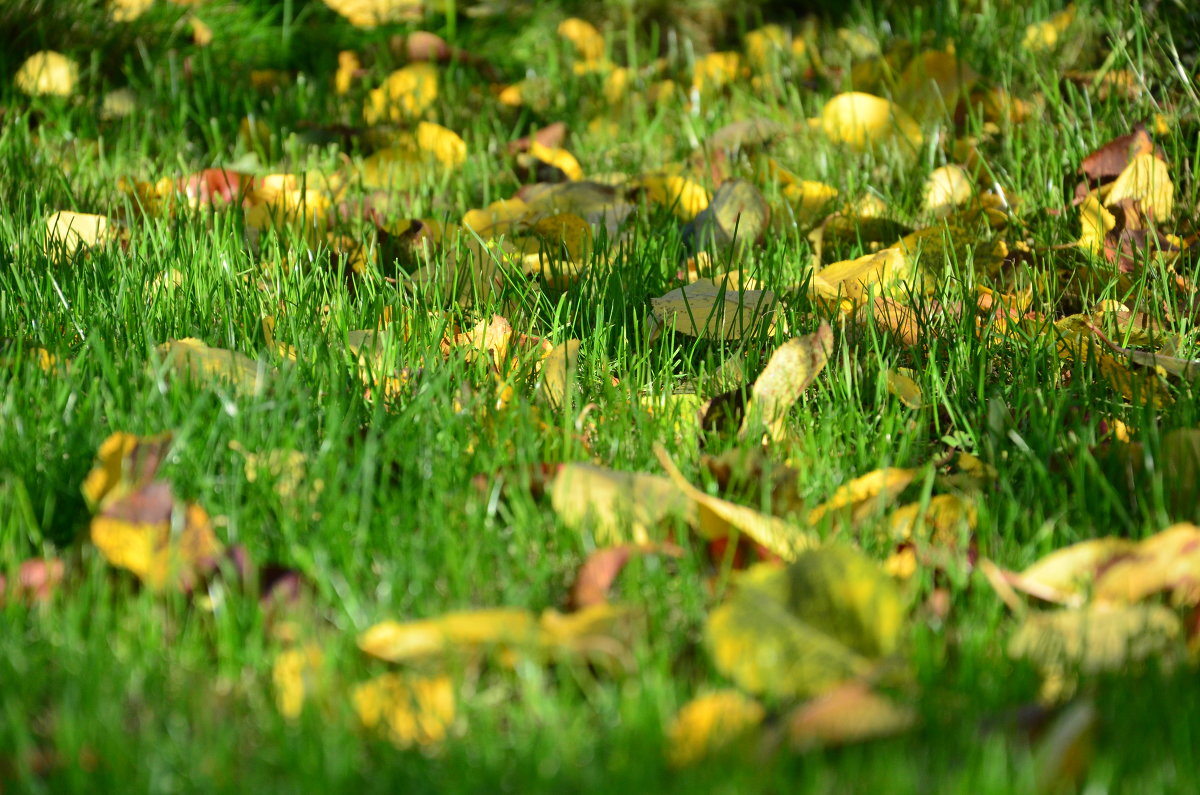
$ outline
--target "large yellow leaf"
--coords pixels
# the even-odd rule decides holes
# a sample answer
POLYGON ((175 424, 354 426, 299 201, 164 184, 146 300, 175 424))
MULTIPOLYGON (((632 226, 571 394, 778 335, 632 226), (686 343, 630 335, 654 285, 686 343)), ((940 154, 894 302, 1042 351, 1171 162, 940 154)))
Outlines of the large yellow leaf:
POLYGON ((786 561, 794 560, 804 551, 819 545, 820 539, 807 528, 704 493, 688 482, 662 447, 657 445, 654 451, 674 484, 696 504, 698 513, 694 529, 702 537, 708 540, 721 539, 739 533, 786 561))
POLYGON ((450 677, 443 675, 431 677, 405 676, 389 672, 356 686, 352 698, 355 710, 365 728, 383 730, 391 741, 401 749, 417 745, 425 746, 438 743, 445 739, 448 729, 455 719, 455 698, 450 677))
POLYGON ((695 698, 679 710, 667 732, 669 762, 676 767, 687 766, 736 746, 753 734, 767 716, 764 707, 757 701, 734 689, 719 691, 695 698))
POLYGON ((562 466, 552 482, 550 489, 551 504, 558 515, 568 526, 590 528, 598 545, 605 546, 631 542, 648 543, 661 527, 674 516, 694 525, 697 519, 697 510, 692 500, 667 478, 644 473, 622 472, 584 463, 570 463, 562 466))
POLYGON ((902 109, 884 98, 859 92, 850 92, 836 95, 826 103, 821 115, 821 125, 826 134, 834 141, 858 150, 865 150, 876 146, 899 143, 902 150, 911 152, 920 148, 923 138, 919 125, 902 109))
POLYGON ((466 161, 467 150, 465 142, 457 133, 443 126, 429 122, 423 121, 418 123, 416 135, 417 144, 421 151, 432 155, 435 160, 447 168, 456 168, 466 161))
POLYGON ((892 247, 851 260, 832 263, 815 274, 810 289, 817 298, 830 302, 845 300, 851 303, 851 308, 864 305, 872 289, 877 294, 896 294, 903 297, 910 289, 916 289, 916 285, 912 283, 917 272, 912 262, 899 247, 892 247))
POLYGON ((772 325, 776 299, 773 293, 763 290, 733 290, 707 279, 699 279, 693 283, 651 300, 652 311, 662 324, 680 333, 699 338, 723 340, 736 340, 760 330, 769 330, 772 325))
POLYGON ((1161 593, 1170 592, 1174 603, 1192 606, 1200 603, 1200 527, 1190 524, 1178 524, 1144 540, 1127 554, 1114 558, 1101 570, 1094 584, 1093 599, 1126 603, 1135 603, 1161 593))
POLYGON ((47 95, 67 97, 73 94, 78 81, 79 66, 65 55, 52 51, 40 51, 28 57, 18 69, 13 79, 17 89, 31 96, 47 95))

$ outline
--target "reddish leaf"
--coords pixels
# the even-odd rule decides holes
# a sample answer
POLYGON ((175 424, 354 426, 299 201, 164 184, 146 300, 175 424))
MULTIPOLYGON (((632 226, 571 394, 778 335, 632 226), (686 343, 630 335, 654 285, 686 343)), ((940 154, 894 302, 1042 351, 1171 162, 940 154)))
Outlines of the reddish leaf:
POLYGON ((253 187, 254 180, 252 176, 220 168, 210 168, 179 179, 176 184, 177 189, 191 199, 204 203, 215 204, 215 199, 219 198, 225 202, 233 202, 253 187))
POLYGON ((560 148, 565 139, 567 132, 567 125, 562 121, 552 123, 546 127, 536 130, 531 134, 511 142, 508 146, 510 154, 528 151, 535 140, 543 146, 550 148, 560 148))
POLYGON ((4 575, 0 573, 0 607, 10 599, 17 602, 32 603, 47 601, 64 579, 64 563, 58 558, 44 559, 36 558, 23 561, 19 566, 10 592, 4 575))
POLYGON ((569 607, 573 610, 581 610, 593 606, 607 603, 608 592, 616 578, 633 556, 643 554, 661 554, 677 558, 682 556, 684 550, 673 544, 649 544, 643 545, 626 544, 598 550, 591 555, 579 569, 569 597, 569 607))

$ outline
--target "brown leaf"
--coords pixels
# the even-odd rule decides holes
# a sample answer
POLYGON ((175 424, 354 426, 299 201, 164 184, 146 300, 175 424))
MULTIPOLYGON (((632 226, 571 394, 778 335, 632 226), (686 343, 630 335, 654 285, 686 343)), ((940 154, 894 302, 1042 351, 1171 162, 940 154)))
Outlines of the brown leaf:
POLYGON ((556 149, 561 147, 566 137, 567 127, 565 123, 560 121, 536 130, 532 133, 509 143, 508 150, 510 154, 529 151, 534 140, 546 148, 556 149))
POLYGON ((638 555, 661 554, 676 558, 683 556, 683 549, 673 544, 625 544, 594 551, 580 567, 572 586, 568 603, 571 610, 578 610, 607 603, 609 590, 617 577, 631 558, 638 555))
POLYGON ((1087 179, 1096 183, 1101 183, 1113 180, 1124 170, 1135 156, 1139 154, 1156 152, 1156 148, 1148 132, 1139 124, 1132 133, 1118 137, 1104 144, 1085 157, 1079 168, 1079 173, 1083 174, 1087 179))

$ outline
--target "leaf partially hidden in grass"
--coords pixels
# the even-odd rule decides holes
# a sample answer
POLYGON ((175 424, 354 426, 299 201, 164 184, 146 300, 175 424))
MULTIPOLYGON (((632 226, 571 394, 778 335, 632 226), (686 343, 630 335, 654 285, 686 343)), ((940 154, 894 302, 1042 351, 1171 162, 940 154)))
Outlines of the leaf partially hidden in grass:
POLYGON ((153 590, 176 590, 189 591, 218 565, 223 547, 213 532, 208 514, 196 503, 181 503, 176 500, 170 485, 164 482, 154 482, 109 503, 91 520, 91 541, 111 565, 129 570, 153 590))
POLYGON ((710 205, 711 197, 709 192, 697 183, 685 177, 677 175, 648 175, 643 177, 635 184, 644 191, 648 200, 666 207, 672 211, 681 221, 691 221, 710 205))
POLYGON ((550 500, 555 511, 564 523, 573 528, 590 528, 597 544, 604 546, 630 543, 647 544, 673 516, 691 524, 696 522, 696 509, 691 499, 667 478, 651 474, 617 471, 585 463, 568 463, 561 467, 550 485, 550 500))
POLYGON ((239 352, 226 349, 210 347, 194 337, 167 341, 156 349, 167 365, 178 377, 204 385, 217 384, 228 386, 236 392, 246 396, 261 394, 265 387, 266 377, 269 367, 239 352))
POLYGON ((541 383, 542 393, 551 407, 558 409, 569 407, 568 401, 569 391, 575 385, 578 357, 581 341, 576 338, 555 346, 546 356, 541 365, 541 383))
POLYGON ((773 353, 765 368, 754 383, 739 431, 739 438, 746 438, 753 430, 764 426, 773 441, 781 441, 785 435, 785 424, 788 411, 823 369, 833 348, 833 335, 829 325, 823 322, 812 335, 788 340, 773 353))
POLYGON ((764 290, 733 290, 703 278, 651 300, 652 310, 659 321, 665 326, 688 336, 718 340, 736 340, 761 331, 768 331, 774 326, 775 294, 764 290))
POLYGON ((694 764, 708 757, 737 748, 754 735, 766 716, 765 708, 756 700, 731 689, 714 692, 696 698, 681 707, 667 730, 668 760, 673 767, 683 767, 694 764))
POLYGON ((434 745, 444 740, 456 714, 455 696, 450 678, 444 675, 425 677, 387 673, 358 685, 351 696, 355 710, 365 728, 382 730, 394 745, 400 748, 434 745))
POLYGON ((706 642, 717 668, 748 692, 783 697, 816 696, 844 683, 867 675, 879 661, 897 649, 904 623, 904 606, 891 579, 876 565, 848 547, 830 546, 805 552, 784 570, 763 563, 739 575, 734 596, 711 612, 705 629, 706 642))
POLYGON ((144 437, 118 431, 110 435, 99 447, 96 458, 97 462, 84 481, 82 491, 91 510, 96 511, 108 504, 142 488, 153 481, 169 447, 172 437, 170 432, 144 437))
POLYGON ((943 217, 951 213, 956 207, 968 203, 975 194, 974 186, 966 172, 961 166, 950 164, 934 170, 927 180, 924 191, 924 210, 934 217, 943 217))
POLYGON ((792 749, 802 751, 816 748, 850 744, 902 733, 914 727, 919 719, 916 712, 871 689, 865 682, 856 681, 844 684, 817 698, 793 709, 784 719, 787 742, 792 749))
POLYGON ((320 685, 319 680, 325 660, 324 655, 319 646, 315 644, 308 644, 302 647, 283 650, 276 658, 272 668, 272 679, 277 709, 286 718, 295 720, 301 716, 304 706, 320 685))
POLYGON ((697 505, 698 517, 694 529, 705 540, 723 539, 740 533, 773 554, 786 561, 794 560, 803 552, 819 545, 820 539, 809 529, 702 492, 687 481, 661 445, 655 445, 655 454, 675 485, 697 505))
POLYGON ((568 604, 573 611, 608 603, 608 593, 614 582, 629 561, 636 556, 659 554, 677 558, 683 556, 683 549, 672 544, 623 544, 597 550, 588 556, 579 569, 571 589, 568 604))
POLYGON ((827 136, 833 141, 844 144, 856 150, 866 150, 873 147, 898 143, 902 152, 913 153, 922 145, 923 136, 919 126, 908 113, 887 99, 860 92, 849 92, 835 96, 826 103, 821 114, 821 124, 827 136))
POLYGON ((916 469, 884 468, 860 476, 838 488, 826 502, 810 511, 807 518, 810 525, 816 525, 831 513, 838 520, 848 519, 852 526, 870 514, 883 508, 910 484, 916 475, 916 469))
POLYGON ((1108 189, 1104 205, 1110 208, 1127 199, 1133 199, 1151 220, 1161 222, 1169 219, 1174 207, 1174 188, 1166 163, 1151 153, 1140 153, 1135 156, 1108 189))
POLYGON ((369 124, 384 122, 400 123, 414 119, 424 114, 437 99, 439 93, 437 68, 428 63, 420 62, 408 65, 391 73, 380 86, 369 93, 363 112, 364 120, 369 124))
POLYGON ((1075 6, 1072 2, 1062 11, 1055 14, 1048 19, 1030 24, 1025 30, 1021 45, 1027 51, 1035 54, 1047 52, 1056 48, 1062 35, 1074 21, 1076 12, 1075 6))
POLYGON ((355 27, 370 28, 385 24, 420 20, 424 14, 425 4, 424 0, 324 0, 326 5, 345 18, 355 27))
POLYGON ((66 211, 59 211, 48 217, 46 223, 45 251, 57 262, 61 262, 81 251, 86 251, 103 246, 119 238, 116 225, 106 216, 66 211))

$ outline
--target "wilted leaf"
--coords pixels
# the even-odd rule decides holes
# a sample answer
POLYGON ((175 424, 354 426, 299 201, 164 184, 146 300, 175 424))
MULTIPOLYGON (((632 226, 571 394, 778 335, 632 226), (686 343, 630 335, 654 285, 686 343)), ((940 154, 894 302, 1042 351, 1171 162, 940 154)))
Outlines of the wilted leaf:
POLYGON ((787 742, 792 749, 802 751, 815 748, 849 744, 902 733, 914 727, 919 719, 915 711, 875 692, 865 682, 850 682, 792 710, 784 719, 787 742))
POLYGON ((900 143, 904 151, 914 151, 920 148, 923 138, 919 125, 902 109, 884 98, 858 92, 850 92, 836 95, 826 103, 821 115, 822 128, 833 141, 845 144, 857 150, 865 150, 875 146, 885 145, 895 142, 900 143))
POLYGON ((723 539, 740 532, 755 543, 786 561, 793 560, 805 550, 813 548, 820 543, 818 537, 807 528, 704 493, 690 484, 674 464, 662 446, 656 445, 655 453, 675 485, 697 505, 698 515, 694 530, 702 537, 709 540, 723 539))
POLYGON ((810 289, 814 296, 827 302, 849 302, 850 308, 863 305, 871 292, 905 296, 907 292, 918 287, 919 273, 912 261, 898 246, 850 260, 833 263, 820 270, 813 276, 810 289))
POLYGON ((669 761, 672 766, 683 767, 737 746, 759 727, 766 715, 765 709, 759 702, 735 690, 723 690, 695 698, 680 709, 667 731, 669 761))
POLYGON ((1124 171, 1134 157, 1143 154, 1153 154, 1155 149, 1152 139, 1145 129, 1139 125, 1133 133, 1115 138, 1097 149, 1084 158, 1078 170, 1091 182, 1098 183, 1111 181, 1124 171))
POLYGON ((1082 700, 1069 706, 1057 717, 1046 731, 1038 746, 1035 757, 1039 793, 1049 793, 1078 791, 1085 780, 1095 751, 1094 744, 1098 726, 1098 713, 1094 705, 1088 700, 1082 700))
POLYGON ((1166 163, 1151 153, 1142 153, 1135 156, 1110 186, 1104 205, 1110 208, 1127 199, 1133 199, 1152 220, 1163 221, 1169 218, 1173 209, 1174 187, 1169 175, 1166 163))
POLYGON ((119 499, 109 501, 91 521, 91 541, 111 565, 129 570, 153 590, 175 589, 189 591, 218 564, 223 547, 213 532, 208 515, 200 505, 177 503, 169 483, 153 482, 119 499))
POLYGON ((609 545, 630 543, 645 544, 651 542, 651 535, 674 517, 693 525, 696 521, 696 509, 691 499, 667 478, 650 474, 617 471, 585 463, 569 463, 562 466, 550 485, 550 501, 556 513, 570 527, 590 528, 598 545, 609 545))
POLYGON ((144 487, 153 481, 170 445, 172 434, 168 432, 153 436, 141 437, 128 433, 118 432, 112 434, 101 443, 97 453, 97 463, 85 479, 82 490, 90 508, 95 511, 110 503, 144 487))
POLYGON ((236 351, 208 347, 202 340, 190 338, 167 341, 158 347, 157 351, 169 368, 181 378, 203 384, 218 384, 227 385, 235 391, 245 395, 259 395, 265 387, 266 366, 236 351))
POLYGON ((381 729, 397 747, 406 748, 416 745, 426 746, 438 743, 445 739, 448 729, 455 719, 455 698, 450 678, 444 675, 433 677, 404 676, 390 673, 382 675, 356 686, 352 698, 355 710, 364 726, 369 729, 381 729))
POLYGON ((729 340, 739 339, 766 327, 768 331, 772 325, 776 299, 773 293, 763 290, 749 290, 739 291, 719 285, 708 279, 699 279, 693 283, 651 300, 652 311, 661 323, 679 333, 706 339, 729 340))
POLYGON ((760 240, 768 225, 770 217, 770 209, 758 188, 744 180, 727 180, 719 188, 709 204, 684 230, 684 238, 692 249, 725 248, 736 243, 751 244, 760 240))
POLYGON ((79 67, 75 62, 63 54, 52 51, 40 51, 28 57, 18 69, 13 78, 17 88, 24 93, 33 96, 47 95, 65 97, 73 94, 78 80, 79 67))

